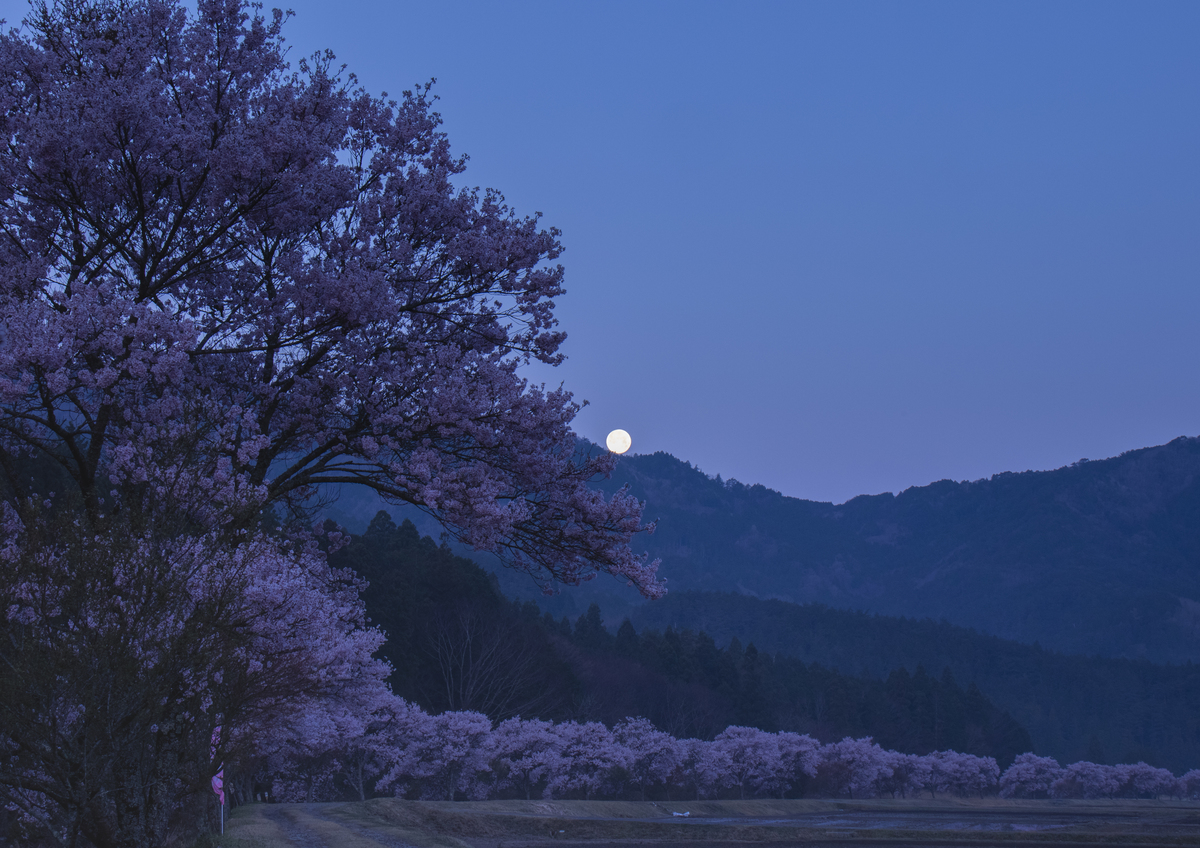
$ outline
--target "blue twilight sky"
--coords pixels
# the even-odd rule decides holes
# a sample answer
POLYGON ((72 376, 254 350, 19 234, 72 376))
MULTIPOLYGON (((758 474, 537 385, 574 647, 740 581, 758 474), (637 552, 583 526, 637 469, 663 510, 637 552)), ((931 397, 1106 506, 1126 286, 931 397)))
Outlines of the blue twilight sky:
MULTIPOLYGON (((568 292, 559 309, 570 361, 535 378, 565 385, 591 404, 577 419, 577 431, 598 443, 615 426, 632 433, 635 452, 667 451, 703 469, 805 498, 833 500, 1010 470, 1045 469, 1200 432, 1200 3, 1146 2, 408 2, 404 0, 294 0, 286 35, 296 58, 328 46, 370 90, 396 94, 434 76, 451 145, 472 158, 464 182, 502 189, 519 213, 539 212, 563 233, 568 292)), ((0 10, 15 23, 26 5, 2 0, 0 10)))

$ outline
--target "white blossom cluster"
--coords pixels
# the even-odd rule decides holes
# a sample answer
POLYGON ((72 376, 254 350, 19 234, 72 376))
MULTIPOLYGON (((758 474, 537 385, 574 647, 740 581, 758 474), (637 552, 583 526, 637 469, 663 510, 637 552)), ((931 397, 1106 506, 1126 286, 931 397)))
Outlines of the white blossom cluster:
POLYGON ((1200 792, 1200 769, 1179 777, 1144 763, 1110 766, 1081 762, 1063 768, 1053 759, 1024 753, 1002 774, 995 759, 946 750, 917 756, 884 749, 868 737, 823 744, 807 735, 731 726, 711 741, 673 738, 643 718, 627 718, 611 729, 600 723, 512 718, 496 724, 477 712, 448 712, 434 716, 402 701, 377 733, 343 741, 336 756, 273 758, 275 799, 293 801, 328 800, 349 785, 358 791, 425 799, 552 798, 645 798, 648 792, 675 798, 825 796, 858 798, 914 796, 923 792, 961 796, 1084 798, 1192 796, 1200 792))

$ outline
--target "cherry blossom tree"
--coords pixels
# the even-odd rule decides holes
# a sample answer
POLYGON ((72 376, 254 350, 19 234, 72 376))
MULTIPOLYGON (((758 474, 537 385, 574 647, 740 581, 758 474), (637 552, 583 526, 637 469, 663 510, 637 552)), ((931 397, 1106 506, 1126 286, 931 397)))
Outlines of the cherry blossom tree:
POLYGON ((716 796, 724 789, 739 785, 739 777, 735 766, 731 759, 731 745, 719 745, 714 741, 696 743, 690 746, 688 762, 693 770, 695 783, 697 790, 697 798, 716 796))
POLYGON ((681 743, 680 762, 675 780, 677 784, 695 789, 696 796, 717 794, 725 788, 738 787, 740 797, 745 798, 747 789, 756 794, 769 794, 781 797, 799 781, 816 775, 820 745, 810 737, 793 733, 770 733, 754 728, 730 726, 710 742, 686 739, 681 743))
POLYGON ((820 744, 810 736, 789 732, 781 732, 775 735, 775 741, 778 751, 778 759, 771 762, 778 762, 778 769, 767 772, 757 785, 760 790, 783 797, 789 790, 815 776, 819 754, 820 744))
POLYGON ((951 793, 961 797, 977 794, 981 796, 997 786, 1000 776, 998 765, 994 759, 989 757, 981 757, 956 751, 940 751, 931 753, 927 758, 932 768, 929 785, 938 791, 951 793))
POLYGON ((361 92, 326 53, 288 67, 281 33, 285 15, 264 16, 242 0, 80 0, 34 3, 24 29, 0 35, 0 113, 6 149, 0 159, 0 494, 14 515, 36 502, 79 532, 57 541, 25 519, 7 523, 2 634, 29 683, 6 702, 0 792, 51 831, 105 845, 160 843, 173 811, 227 759, 328 757, 342 768, 359 753, 319 751, 337 736, 366 734, 382 693, 382 672, 368 660, 379 636, 365 626, 354 588, 328 572, 319 550, 260 535, 263 520, 302 518, 321 485, 360 485, 434 515, 458 538, 542 580, 575 583, 609 572, 654 597, 663 591, 652 564, 630 552, 630 539, 643 529, 640 504, 623 492, 607 498, 587 485, 612 469, 612 457, 581 453, 569 426, 578 409, 568 392, 528 385, 520 367, 562 360, 553 302, 564 292, 558 233, 510 210, 499 193, 460 187, 466 159, 452 155, 428 87, 391 100, 361 92), (108 721, 101 700, 127 714, 121 742, 90 742, 89 722, 108 721), (96 766, 88 776, 56 789, 54 763, 77 756, 96 766), (270 727, 290 727, 303 742, 264 753, 254 747, 270 727), (101 677, 81 659, 92 652, 115 665, 101 677), (207 740, 217 723, 224 727, 220 751, 210 757, 207 740), (137 623, 121 632, 110 623, 125 616, 137 623), (169 741, 170 756, 147 754, 169 741))
POLYGON ((747 786, 765 779, 767 774, 780 770, 778 746, 773 744, 773 734, 769 734, 756 728, 731 726, 716 736, 713 742, 713 754, 723 759, 729 784, 738 787, 739 797, 744 799, 747 786))
POLYGON ((273 776, 273 793, 277 800, 314 801, 334 800, 347 794, 365 801, 394 757, 393 729, 401 724, 412 707, 382 685, 363 686, 361 681, 338 698, 307 699, 302 708, 239 728, 237 737, 230 742, 231 758, 225 767, 234 766, 232 785, 240 791, 234 804, 251 797, 246 785, 238 787, 236 782, 251 783, 257 773, 273 776))
POLYGON ((1179 778, 1179 787, 1182 796, 1194 800, 1200 797, 1200 769, 1191 769, 1179 778))
POLYGON ((710 768, 710 750, 713 744, 707 741, 693 738, 680 740, 680 761, 671 778, 671 783, 689 791, 697 801, 704 794, 716 786, 715 782, 719 775, 719 771, 710 768))
POLYGON ((1116 767, 1084 761, 1080 761, 1065 767, 1062 773, 1051 785, 1050 794, 1051 798, 1080 798, 1091 799, 1116 797, 1124 781, 1116 767))
POLYGON ((493 733, 489 748, 492 758, 491 768, 499 787, 510 787, 529 800, 538 789, 544 789, 549 776, 559 767, 561 742, 551 722, 537 719, 524 720, 517 717, 501 722, 493 733))
POLYGON ((359 484, 435 515, 463 542, 498 554, 543 580, 577 583, 605 570, 654 595, 662 591, 653 566, 631 553, 628 540, 641 529, 639 504, 625 493, 607 499, 586 483, 611 469, 612 455, 580 456, 569 425, 578 407, 563 390, 543 391, 518 376, 523 363, 561 361, 553 300, 564 292, 558 233, 512 213, 499 194, 455 187, 466 160, 452 156, 428 89, 405 93, 399 103, 367 95, 342 77, 327 54, 288 68, 281 40, 283 14, 267 19, 237 0, 200 0, 192 17, 180 0, 99 1, 35 6, 24 35, 0 36, 6 154, 0 164, 0 429, 6 454, 31 453, 62 466, 91 522, 99 522, 112 493, 216 523, 251 526, 267 504, 301 507, 320 484, 359 484))
POLYGON ((1177 796, 1182 795, 1180 781, 1169 770, 1152 766, 1144 762, 1139 762, 1134 764, 1125 764, 1117 767, 1122 784, 1118 794, 1124 797, 1145 798, 1156 798, 1160 796, 1177 796))
POLYGON ((613 727, 613 734, 616 742, 628 751, 628 768, 632 781, 639 788, 641 799, 645 801, 647 788, 668 782, 679 767, 683 756, 679 741, 667 733, 656 728, 647 718, 627 718, 613 727))
POLYGON ((890 792, 892 796, 907 797, 910 793, 916 796, 923 790, 931 786, 933 767, 928 757, 891 751, 885 752, 887 765, 892 775, 880 779, 878 786, 881 792, 890 792))
POLYGON ((1018 755, 1013 763, 1001 776, 999 793, 1001 797, 1033 798, 1046 798, 1050 796, 1051 787, 1064 771, 1055 759, 1048 757, 1040 757, 1032 753, 1018 755))
POLYGON ((460 793, 469 798, 485 798, 490 771, 492 722, 485 715, 472 712, 448 712, 430 717, 418 708, 412 706, 394 728, 390 767, 377 782, 377 789, 382 792, 392 791, 399 795, 415 789, 422 798, 452 800, 460 793))
POLYGON ((78 520, 46 521, 31 507, 21 516, 9 510, 4 526, 8 543, 0 552, 0 608, 7 625, 0 649, 6 684, 0 687, 0 787, 6 799, 71 846, 82 838, 99 848, 165 843, 196 825, 183 811, 205 811, 211 776, 237 751, 248 757, 268 756, 274 746, 268 727, 302 735, 307 746, 319 747, 322 735, 339 732, 382 692, 388 668, 370 657, 383 637, 366 625, 354 580, 330 570, 324 556, 310 546, 287 548, 277 539, 254 533, 232 547, 217 535, 164 537, 124 517, 120 534, 100 535, 78 520))
POLYGON ((555 726, 555 732, 559 739, 559 756, 554 762, 546 790, 546 797, 561 797, 566 794, 581 793, 586 800, 609 790, 620 772, 627 772, 631 763, 630 751, 618 743, 612 732, 599 722, 582 723, 569 721, 555 726))
POLYGON ((822 746, 819 753, 818 776, 823 778, 834 795, 845 792, 852 798, 864 798, 873 797, 879 793, 882 781, 891 777, 891 768, 883 750, 869 736, 858 740, 846 736, 842 741, 822 746))

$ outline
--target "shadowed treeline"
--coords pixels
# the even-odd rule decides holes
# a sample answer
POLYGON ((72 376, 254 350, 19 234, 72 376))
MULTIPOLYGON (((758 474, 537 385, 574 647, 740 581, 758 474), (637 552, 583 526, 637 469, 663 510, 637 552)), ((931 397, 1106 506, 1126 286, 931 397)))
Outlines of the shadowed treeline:
POLYGON ((674 593, 637 611, 634 621, 645 628, 684 627, 705 630, 719 641, 752 638, 763 649, 832 668, 886 677, 899 667, 949 669, 958 680, 973 682, 1029 731, 1036 750, 1064 761, 1087 760, 1109 763, 1147 761, 1179 771, 1200 760, 1200 668, 1192 664, 1165 666, 1141 661, 1073 656, 1016 643, 941 622, 890 617, 771 600, 764 601, 733 593, 674 593))
POLYGON ((974 685, 961 686, 949 672, 934 677, 921 668, 912 674, 901 668, 884 680, 854 676, 733 641, 722 648, 705 631, 636 629, 626 620, 614 635, 605 628, 597 606, 573 622, 540 614, 535 605, 507 602, 480 568, 419 534, 410 522, 398 527, 381 512, 364 535, 333 556, 336 565, 352 567, 371 582, 363 594, 370 618, 388 634, 381 654, 393 664, 392 685, 397 694, 431 711, 474 709, 498 721, 517 715, 558 720, 601 721, 610 726, 629 716, 643 716, 676 737, 712 738, 731 725, 810 734, 823 741, 872 735, 883 747, 917 755, 946 749, 995 758, 1004 766, 1033 746, 1028 734, 974 685))
POLYGON ((610 725, 629 715, 643 715, 678 736, 711 738, 731 723, 809 733, 823 740, 868 735, 894 750, 918 752, 948 748, 995 757, 1003 764, 1028 749, 1067 762, 1147 762, 1181 772, 1200 761, 1196 724, 1200 719, 1200 668, 1123 660, 1075 657, 1003 640, 941 622, 884 617, 728 594, 679 592, 639 609, 633 623, 614 628, 597 608, 571 620, 551 619, 532 604, 507 602, 485 572, 404 524, 397 528, 383 515, 335 559, 360 571, 372 584, 364 595, 373 620, 388 632, 384 654, 398 670, 391 679, 399 694, 434 711, 470 707, 500 718, 516 715, 603 720, 610 725), (508 635, 477 641, 491 664, 516 663, 526 684, 509 686, 509 705, 467 699, 436 659, 435 634, 447 635, 446 621, 508 635))

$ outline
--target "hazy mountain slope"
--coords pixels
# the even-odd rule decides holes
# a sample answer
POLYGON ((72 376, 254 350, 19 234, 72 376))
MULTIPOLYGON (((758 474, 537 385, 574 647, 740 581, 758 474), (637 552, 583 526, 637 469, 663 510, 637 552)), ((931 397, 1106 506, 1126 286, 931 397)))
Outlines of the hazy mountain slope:
POLYGON ((647 503, 647 517, 661 520, 656 534, 641 541, 663 561, 662 571, 676 590, 723 590, 895 615, 940 618, 1008 638, 1071 652, 1177 661, 1200 657, 1200 439, 1182 437, 1166 445, 1046 472, 1005 473, 974 482, 943 481, 893 495, 863 496, 839 505, 788 498, 764 487, 719 481, 665 453, 624 458, 606 489, 626 484, 647 503))
POLYGON ((638 609, 632 622, 639 628, 684 628, 707 631, 720 645, 732 639, 754 643, 760 650, 785 655, 849 673, 883 677, 902 665, 913 672, 920 664, 933 675, 948 667, 961 684, 974 683, 1030 732, 1037 752, 1071 762, 1083 759, 1131 762, 1143 759, 1178 770, 1200 767, 1200 665, 1160 666, 1143 661, 1069 656, 983 634, 944 622, 902 619, 771 600, 765 601, 730 593, 689 593, 676 593, 638 609))

